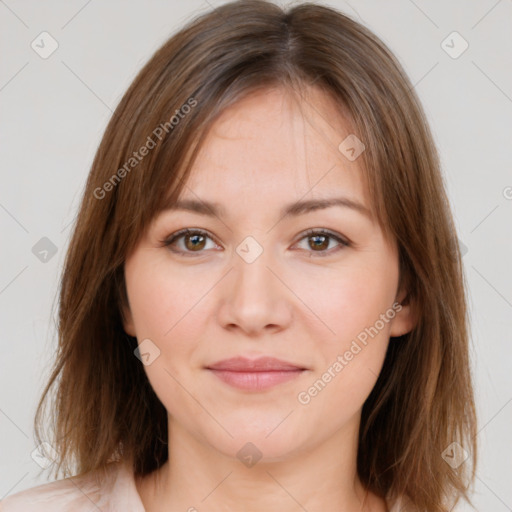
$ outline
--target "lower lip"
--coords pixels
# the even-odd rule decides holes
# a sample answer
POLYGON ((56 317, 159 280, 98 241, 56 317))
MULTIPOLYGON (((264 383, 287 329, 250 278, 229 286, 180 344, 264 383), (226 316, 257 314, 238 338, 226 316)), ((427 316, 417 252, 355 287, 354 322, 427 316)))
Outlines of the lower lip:
POLYGON ((300 375, 306 370, 272 371, 248 372, 241 372, 209 369, 220 379, 230 385, 239 389, 257 391, 268 389, 274 386, 294 379, 300 375))

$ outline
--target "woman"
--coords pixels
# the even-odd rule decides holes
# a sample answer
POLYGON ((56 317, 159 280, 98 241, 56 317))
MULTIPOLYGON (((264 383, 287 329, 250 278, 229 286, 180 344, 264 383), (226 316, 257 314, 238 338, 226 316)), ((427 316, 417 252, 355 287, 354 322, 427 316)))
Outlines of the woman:
POLYGON ((0 504, 2 512, 22 510, 243 511, 446 511, 470 492, 476 460, 476 419, 468 353, 468 332, 462 263, 435 147, 420 104, 400 64, 381 41, 361 25, 331 8, 305 3, 285 11, 266 1, 230 2, 192 21, 155 53, 127 91, 106 130, 92 166, 66 260, 60 292, 59 354, 36 415, 36 439, 55 450, 55 473, 68 477, 10 496, 0 504), (43 415, 55 385, 53 435, 43 434, 43 415))

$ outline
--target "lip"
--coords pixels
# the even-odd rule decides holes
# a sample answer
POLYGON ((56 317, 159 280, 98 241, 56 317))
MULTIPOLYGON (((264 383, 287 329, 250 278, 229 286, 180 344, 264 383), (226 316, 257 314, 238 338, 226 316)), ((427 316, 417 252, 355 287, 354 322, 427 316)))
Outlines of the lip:
POLYGON ((242 357, 237 357, 220 361, 212 365, 205 367, 220 379, 227 384, 240 389, 251 391, 261 391, 296 378, 308 369, 296 364, 271 357, 264 356, 256 359, 250 359, 242 357))
POLYGON ((255 359, 249 359, 241 356, 219 361, 206 367, 209 369, 214 370, 219 370, 237 372, 258 372, 281 371, 305 370, 305 367, 289 362, 272 357, 266 356, 262 356, 255 359))

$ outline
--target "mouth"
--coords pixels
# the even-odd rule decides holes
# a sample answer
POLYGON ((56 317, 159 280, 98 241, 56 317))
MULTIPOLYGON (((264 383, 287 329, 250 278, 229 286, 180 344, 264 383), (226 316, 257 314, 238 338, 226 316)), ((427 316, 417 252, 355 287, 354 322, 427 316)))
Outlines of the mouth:
POLYGON ((211 373, 230 386, 243 390, 250 391, 261 391, 292 380, 298 377, 308 370, 306 368, 296 364, 270 357, 263 357, 253 360, 241 357, 237 357, 218 362, 205 368, 211 372, 211 373))

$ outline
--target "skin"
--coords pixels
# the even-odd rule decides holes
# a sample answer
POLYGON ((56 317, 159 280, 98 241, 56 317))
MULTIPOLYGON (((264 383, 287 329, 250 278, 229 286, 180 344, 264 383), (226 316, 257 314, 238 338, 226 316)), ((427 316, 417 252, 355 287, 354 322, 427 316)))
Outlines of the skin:
POLYGON ((410 332, 414 324, 414 313, 405 305, 306 406, 296 398, 324 374, 364 328, 371 326, 407 292, 398 289, 399 267, 396 243, 386 240, 376 220, 353 209, 336 206, 295 216, 280 217, 281 208, 300 199, 345 196, 371 209, 357 159, 351 163, 337 148, 350 131, 349 123, 337 114, 331 99, 313 87, 299 110, 297 100, 281 88, 256 92, 222 112, 207 136, 181 198, 217 202, 226 209, 219 218, 186 211, 163 211, 154 220, 124 264, 129 306, 124 312, 126 332, 141 341, 148 338, 160 349, 160 355, 144 368, 157 395, 169 413, 169 461, 157 471, 135 482, 147 512, 244 510, 250 512, 277 510, 284 512, 332 510, 386 512, 386 501, 364 490, 356 473, 357 438, 362 406, 374 386, 383 363, 390 337, 410 332), (241 391, 226 384, 204 366, 238 355, 254 358, 265 354, 307 367, 297 378, 263 391, 241 391), (249 264, 235 250, 248 235, 255 239, 264 252, 249 264), (180 237, 171 248, 161 243, 183 227, 209 231, 210 239, 180 237), (235 454, 248 442, 252 442, 263 456, 253 467, 246 467, 235 454), (303 235, 308 228, 328 229, 351 243, 345 247, 332 238, 322 239, 303 235))

